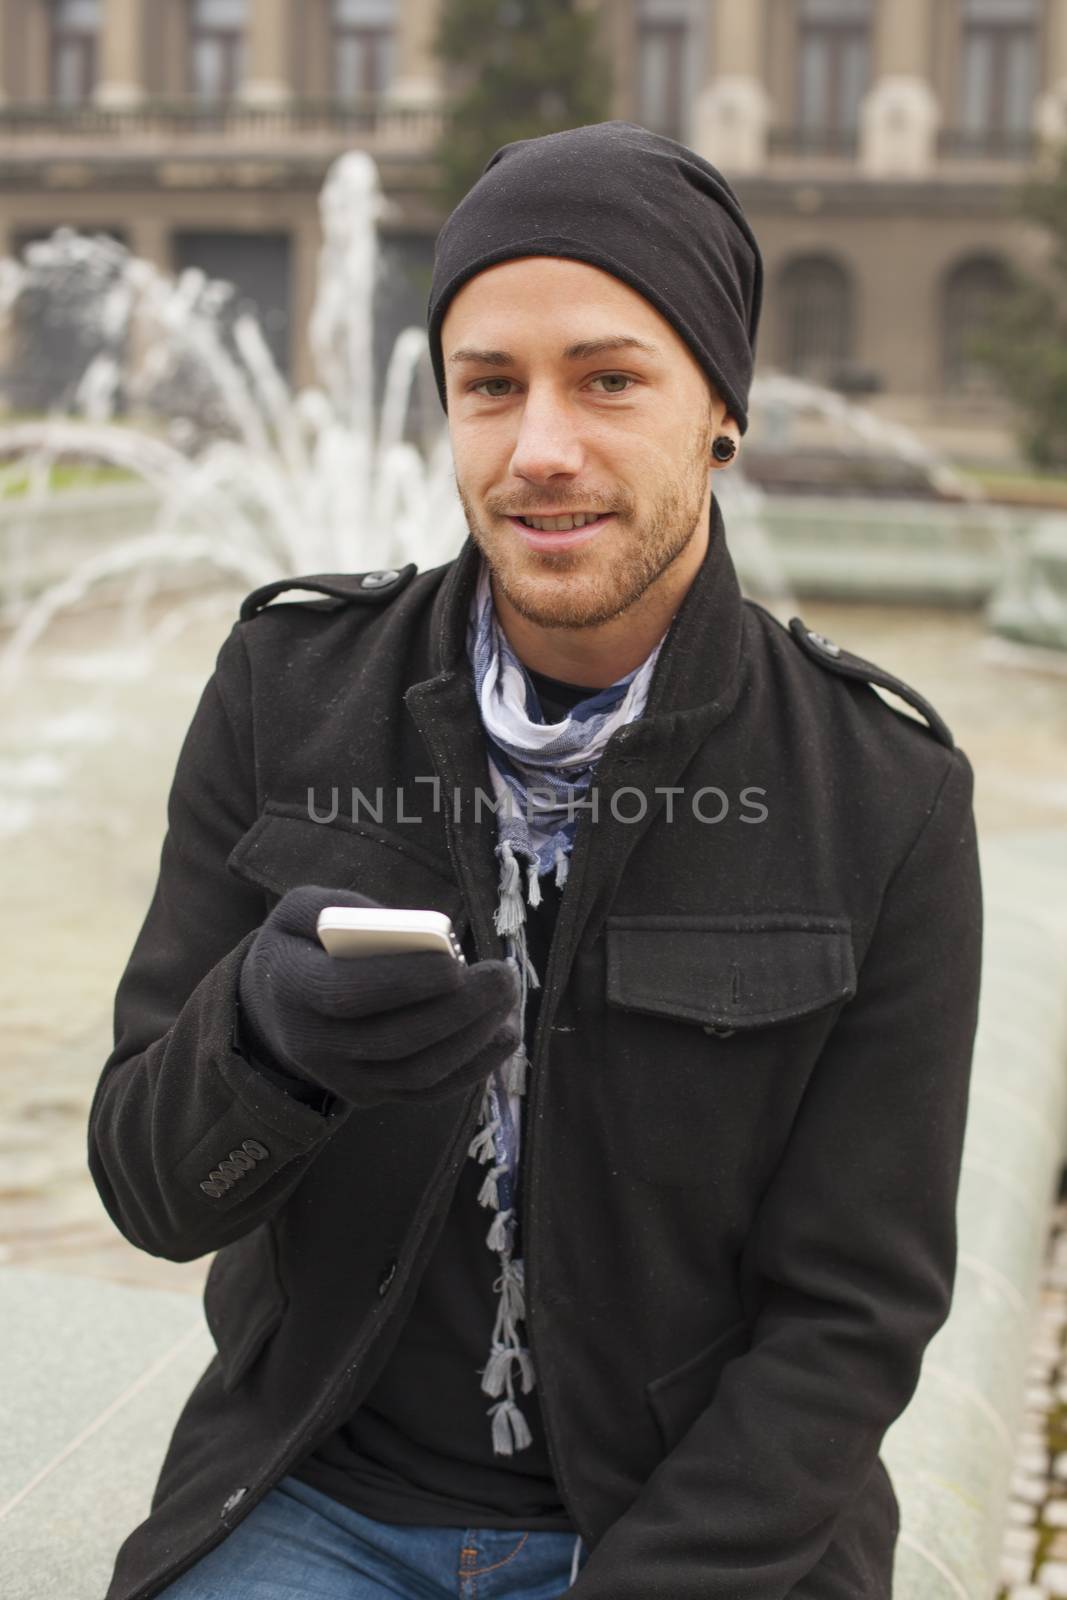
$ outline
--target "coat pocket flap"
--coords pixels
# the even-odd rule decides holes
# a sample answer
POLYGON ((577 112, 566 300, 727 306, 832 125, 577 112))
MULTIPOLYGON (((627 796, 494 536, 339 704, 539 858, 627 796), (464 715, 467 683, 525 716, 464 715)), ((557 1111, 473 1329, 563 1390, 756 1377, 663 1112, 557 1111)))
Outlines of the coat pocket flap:
POLYGON ((620 1007, 730 1029, 761 1026, 806 1015, 854 996, 856 975, 849 921, 842 918, 787 913, 724 917, 693 915, 608 916, 606 923, 607 1002, 620 1007))
POLYGON ((684 1435, 697 1417, 712 1402, 723 1369, 730 1359, 747 1351, 751 1342, 747 1321, 741 1320, 717 1336, 711 1343, 679 1365, 646 1385, 646 1393, 665 1451, 670 1451, 684 1435))
POLYGON ((459 936, 467 928, 468 918, 461 891, 449 873, 448 865, 418 843, 362 821, 354 824, 342 818, 318 823, 300 808, 268 801, 263 813, 232 849, 226 863, 230 870, 279 896, 304 883, 359 891, 384 905, 396 908, 438 910, 450 916, 459 936))
POLYGON ((273 1234, 269 1223, 262 1223, 249 1234, 219 1250, 210 1264, 203 1295, 205 1317, 218 1351, 224 1390, 229 1393, 239 1384, 282 1319, 288 1301, 276 1269, 273 1234))

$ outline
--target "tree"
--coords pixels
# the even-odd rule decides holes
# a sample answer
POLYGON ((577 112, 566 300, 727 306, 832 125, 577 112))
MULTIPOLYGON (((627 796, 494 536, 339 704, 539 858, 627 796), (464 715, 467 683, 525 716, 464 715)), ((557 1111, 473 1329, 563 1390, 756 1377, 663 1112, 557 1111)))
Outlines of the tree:
POLYGON ((1017 404, 1022 420, 1020 442, 1030 462, 1043 469, 1067 467, 1067 147, 1063 149, 1050 176, 1032 179, 1021 188, 1017 213, 1046 231, 1051 249, 1041 272, 1029 273, 1017 266, 1011 268, 1012 288, 991 314, 985 330, 970 341, 970 352, 998 377, 1007 396, 1017 404))
POLYGON ((612 73, 597 44, 598 20, 587 0, 443 0, 434 47, 455 87, 447 99, 445 130, 434 154, 441 177, 436 196, 444 210, 450 211, 476 182, 491 155, 504 144, 611 118, 612 73))

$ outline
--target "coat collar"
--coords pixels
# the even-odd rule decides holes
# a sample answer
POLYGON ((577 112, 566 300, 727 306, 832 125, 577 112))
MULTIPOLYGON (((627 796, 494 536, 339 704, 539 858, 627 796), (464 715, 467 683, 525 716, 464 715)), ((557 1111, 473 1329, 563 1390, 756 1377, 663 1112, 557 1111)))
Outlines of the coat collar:
MULTIPOLYGON (((706 558, 676 613, 655 667, 643 716, 615 731, 598 765, 597 781, 608 789, 616 782, 645 790, 648 800, 645 821, 625 827, 606 818, 594 827, 579 821, 569 880, 575 891, 565 896, 553 943, 552 963, 565 969, 584 926, 606 912, 629 856, 664 805, 659 787, 674 784, 709 734, 733 710, 741 685, 742 603, 736 573, 725 542, 725 529, 717 502, 712 503, 706 558)), ((443 579, 431 607, 431 660, 436 675, 408 687, 403 700, 429 751, 446 794, 469 798, 476 785, 491 794, 486 747, 466 645, 467 614, 477 579, 480 551, 469 537, 443 579)), ((490 813, 475 822, 465 798, 457 810, 445 809, 445 825, 454 871, 467 903, 479 958, 498 957, 503 949, 493 921, 499 892, 495 826, 490 813)))
MULTIPOLYGON (((725 528, 719 504, 714 498, 711 505, 708 548, 703 562, 673 619, 653 674, 643 719, 729 701, 739 667, 742 612, 741 590, 726 543, 725 528)), ((468 612, 477 582, 481 553, 469 535, 440 586, 432 608, 432 658, 435 672, 464 671, 468 612)))

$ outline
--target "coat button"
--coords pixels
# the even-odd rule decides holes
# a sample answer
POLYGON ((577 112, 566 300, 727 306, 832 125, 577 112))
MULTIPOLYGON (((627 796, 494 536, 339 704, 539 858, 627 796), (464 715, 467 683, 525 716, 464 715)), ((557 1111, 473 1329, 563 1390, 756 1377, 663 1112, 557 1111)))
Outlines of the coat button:
POLYGON ((361 587, 368 588, 375 588, 382 587, 395 581, 399 575, 399 571, 392 569, 387 569, 364 574, 361 581, 361 587))
POLYGON ((247 1486, 242 1486, 237 1489, 228 1497, 221 1510, 220 1517, 225 1517, 241 1501, 248 1491, 247 1486))
POLYGON ((819 650, 832 657, 838 657, 841 653, 841 647, 820 633, 813 630, 808 630, 806 635, 809 641, 819 650))
POLYGON ((378 1292, 379 1296, 384 1296, 388 1289, 396 1273, 398 1262, 394 1259, 382 1274, 378 1283, 378 1292))

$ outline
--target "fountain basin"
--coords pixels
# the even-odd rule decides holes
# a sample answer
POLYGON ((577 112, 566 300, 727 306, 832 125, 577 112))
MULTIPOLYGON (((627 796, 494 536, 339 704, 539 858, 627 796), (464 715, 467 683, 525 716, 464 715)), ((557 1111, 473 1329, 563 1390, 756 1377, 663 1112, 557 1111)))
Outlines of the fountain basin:
POLYGON ((990 602, 987 618, 989 628, 997 635, 1020 643, 1067 651, 1067 517, 1061 515, 1043 516, 1031 529, 1028 537, 1018 545, 990 602))
POLYGON ((1008 553, 1024 539, 1036 520, 1034 512, 971 503, 855 496, 766 495, 758 507, 770 547, 782 571, 783 579, 797 596, 914 604, 973 607, 985 602, 1003 579, 1008 553))
POLYGON ((160 496, 149 484, 134 482, 110 484, 83 490, 68 490, 43 496, 0 499, 0 614, 13 616, 26 602, 67 577, 80 563, 121 540, 148 533, 160 509, 160 496))

